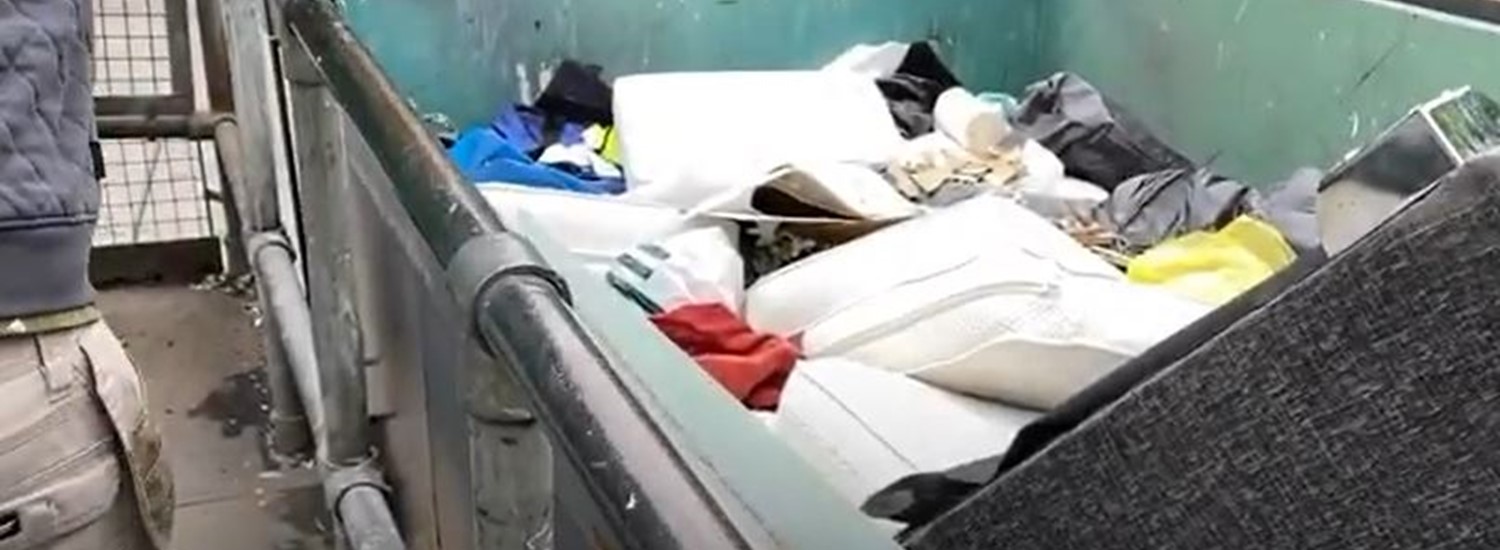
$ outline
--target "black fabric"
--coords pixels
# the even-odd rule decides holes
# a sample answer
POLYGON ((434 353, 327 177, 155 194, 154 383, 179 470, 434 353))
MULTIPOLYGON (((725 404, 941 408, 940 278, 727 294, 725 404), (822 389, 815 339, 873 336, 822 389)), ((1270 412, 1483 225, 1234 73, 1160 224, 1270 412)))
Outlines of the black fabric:
POLYGON ((946 88, 961 87, 962 83, 949 69, 929 43, 919 42, 911 45, 902 63, 895 73, 915 76, 932 81, 946 88))
POLYGON ((1036 454, 1152 377, 1163 371, 1226 330, 1241 319, 1264 306, 1325 263, 1327 258, 1318 252, 1302 256, 1292 265, 1128 362, 1021 430, 1006 453, 942 472, 918 474, 901 480, 871 497, 864 507, 866 514, 920 527, 952 509, 979 490, 1036 454))
POLYGON ((1063 161, 1069 175, 1112 190, 1123 181, 1139 175, 1176 169, 1194 170, 1193 162, 1160 141, 1140 123, 1079 76, 1067 73, 1060 73, 1029 87, 1014 120, 1016 128, 1052 151, 1063 161))
POLYGON ((1242 184, 1220 177, 1205 170, 1173 169, 1134 177, 1116 187, 1107 201, 1100 206, 1100 221, 1121 238, 1132 252, 1142 251, 1170 238, 1197 230, 1217 230, 1250 210, 1250 189, 1242 184))
POLYGON ((877 85, 886 99, 890 110, 904 137, 913 138, 933 132, 935 128, 933 114, 939 97, 947 90, 961 86, 960 82, 944 64, 931 46, 925 43, 913 44, 894 75, 876 80, 877 85))
POLYGON ((565 60, 556 69, 551 80, 535 102, 535 106, 551 115, 557 115, 570 121, 613 125, 613 90, 601 77, 602 69, 597 66, 584 64, 571 60, 565 60))
POLYGON ((1500 548, 1500 463, 1492 459, 1500 443, 1500 362, 1500 289, 1492 275, 1500 266, 1500 158, 1490 157, 1460 168, 1371 235, 1197 345, 1161 355, 1170 367, 1143 376, 1114 400, 952 511, 903 541, 916 550, 1096 548, 1500 548))
POLYGON ((887 102, 888 107, 903 136, 909 139, 932 133, 935 129, 934 111, 939 97, 949 88, 935 81, 912 75, 898 74, 889 77, 878 79, 876 83, 887 102))

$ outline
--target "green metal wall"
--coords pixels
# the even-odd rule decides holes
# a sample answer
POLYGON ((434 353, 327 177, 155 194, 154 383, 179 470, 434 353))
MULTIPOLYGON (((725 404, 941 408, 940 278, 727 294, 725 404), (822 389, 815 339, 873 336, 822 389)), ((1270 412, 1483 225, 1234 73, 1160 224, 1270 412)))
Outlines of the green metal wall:
POLYGON ((488 118, 502 101, 515 100, 524 88, 533 89, 544 68, 567 56, 600 64, 612 75, 665 70, 758 69, 814 68, 856 42, 935 39, 955 68, 977 88, 1014 90, 1039 76, 1036 65, 1038 0, 348 0, 344 6, 350 22, 386 69, 423 110, 443 112, 460 124, 488 118))
POLYGON ((935 39, 957 71, 976 88, 1018 91, 1026 84, 1058 68, 1079 72, 1128 106, 1177 147, 1227 174, 1260 183, 1275 181, 1297 166, 1326 166, 1379 131, 1413 105, 1447 88, 1471 84, 1500 97, 1500 29, 1379 0, 351 0, 345 8, 356 30, 421 109, 444 113, 460 124, 486 119, 501 102, 532 94, 547 68, 566 56, 599 63, 612 75, 643 71, 814 67, 856 42, 935 39))
POLYGON ((1214 167, 1223 173, 1261 183, 1276 181, 1298 166, 1326 166, 1381 131, 1412 106, 1448 88, 1469 84, 1500 98, 1500 31, 1494 27, 1383 1, 1346 0, 1049 0, 1042 29, 1041 66, 1078 71, 1129 107, 1171 143, 1201 162, 1218 155, 1214 167))

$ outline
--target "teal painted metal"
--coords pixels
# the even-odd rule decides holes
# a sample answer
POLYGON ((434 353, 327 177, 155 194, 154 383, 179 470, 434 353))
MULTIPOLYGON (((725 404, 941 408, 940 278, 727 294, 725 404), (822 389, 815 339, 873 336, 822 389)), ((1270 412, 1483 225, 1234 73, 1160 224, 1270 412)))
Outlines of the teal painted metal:
POLYGON ((1500 98, 1500 28, 1389 2, 1370 0, 1051 0, 1043 17, 1041 66, 1077 71, 1121 102, 1176 146, 1200 162, 1217 157, 1213 166, 1223 173, 1261 184, 1277 181, 1299 166, 1327 167, 1355 147, 1370 140, 1410 108, 1445 89, 1469 85, 1500 98))
POLYGON ((1041 76, 1036 65, 1038 0, 375 0, 348 0, 344 9, 352 25, 385 68, 423 110, 443 112, 460 124, 487 119, 502 102, 532 95, 547 68, 568 57, 602 65, 612 76, 647 71, 683 70, 816 68, 856 42, 935 40, 957 72, 980 89, 1014 90, 1041 76))
POLYGON ((361 37, 421 109, 445 113, 460 124, 486 119, 501 103, 534 94, 547 69, 568 56, 600 64, 612 75, 646 71, 803 68, 817 66, 854 42, 935 39, 957 72, 977 88, 1016 91, 1050 71, 1066 69, 1082 74, 1135 111, 1176 146, 1225 173, 1259 183, 1274 182, 1298 166, 1326 166, 1371 137, 1413 105, 1447 88, 1470 84, 1500 96, 1500 74, 1492 64, 1500 55, 1500 31, 1493 26, 1377 0, 928 0, 470 0, 348 0, 346 14, 361 37))
MULTIPOLYGON (((1372 0, 346 0, 348 20, 389 73, 421 109, 446 113, 460 125, 488 118, 500 103, 532 95, 548 68, 569 57, 602 64, 611 75, 670 70, 814 68, 855 42, 934 39, 958 73, 976 88, 1014 91, 1054 70, 1077 71, 1129 107, 1171 143, 1222 172, 1255 183, 1273 182, 1301 165, 1326 166, 1379 132, 1409 108, 1447 88, 1470 84, 1500 97, 1500 28, 1372 0)), ((621 375, 638 384, 664 424, 676 426, 682 447, 697 451, 689 460, 718 490, 732 493, 748 507, 736 521, 772 523, 821 540, 873 542, 852 507, 841 507, 818 479, 698 373, 689 361, 641 322, 634 307, 554 254, 579 287, 577 312, 629 369, 621 375), (802 487, 802 495, 779 491, 787 486, 802 487)), ((547 240, 523 222, 521 232, 547 240)))

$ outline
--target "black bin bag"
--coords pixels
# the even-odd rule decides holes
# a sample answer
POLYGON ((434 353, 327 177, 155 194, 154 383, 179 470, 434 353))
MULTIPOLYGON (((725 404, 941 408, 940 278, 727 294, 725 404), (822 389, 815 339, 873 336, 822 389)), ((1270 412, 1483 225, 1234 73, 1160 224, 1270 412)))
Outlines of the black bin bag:
POLYGON ((1132 176, 1177 169, 1191 171, 1196 167, 1191 161, 1156 138, 1142 125, 1079 76, 1068 73, 1060 73, 1029 87, 1013 122, 1018 129, 1056 154, 1064 163, 1070 176, 1094 183, 1110 191, 1132 176))

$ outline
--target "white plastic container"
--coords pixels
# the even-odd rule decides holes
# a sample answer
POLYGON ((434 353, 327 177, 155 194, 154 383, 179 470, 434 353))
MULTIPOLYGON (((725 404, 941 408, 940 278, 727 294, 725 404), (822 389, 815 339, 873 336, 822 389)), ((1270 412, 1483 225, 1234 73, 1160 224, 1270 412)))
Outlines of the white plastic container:
POLYGON ((938 129, 965 149, 976 154, 989 154, 1011 134, 1011 128, 1005 117, 1001 107, 980 100, 963 88, 952 88, 940 95, 934 111, 935 123, 938 129))

